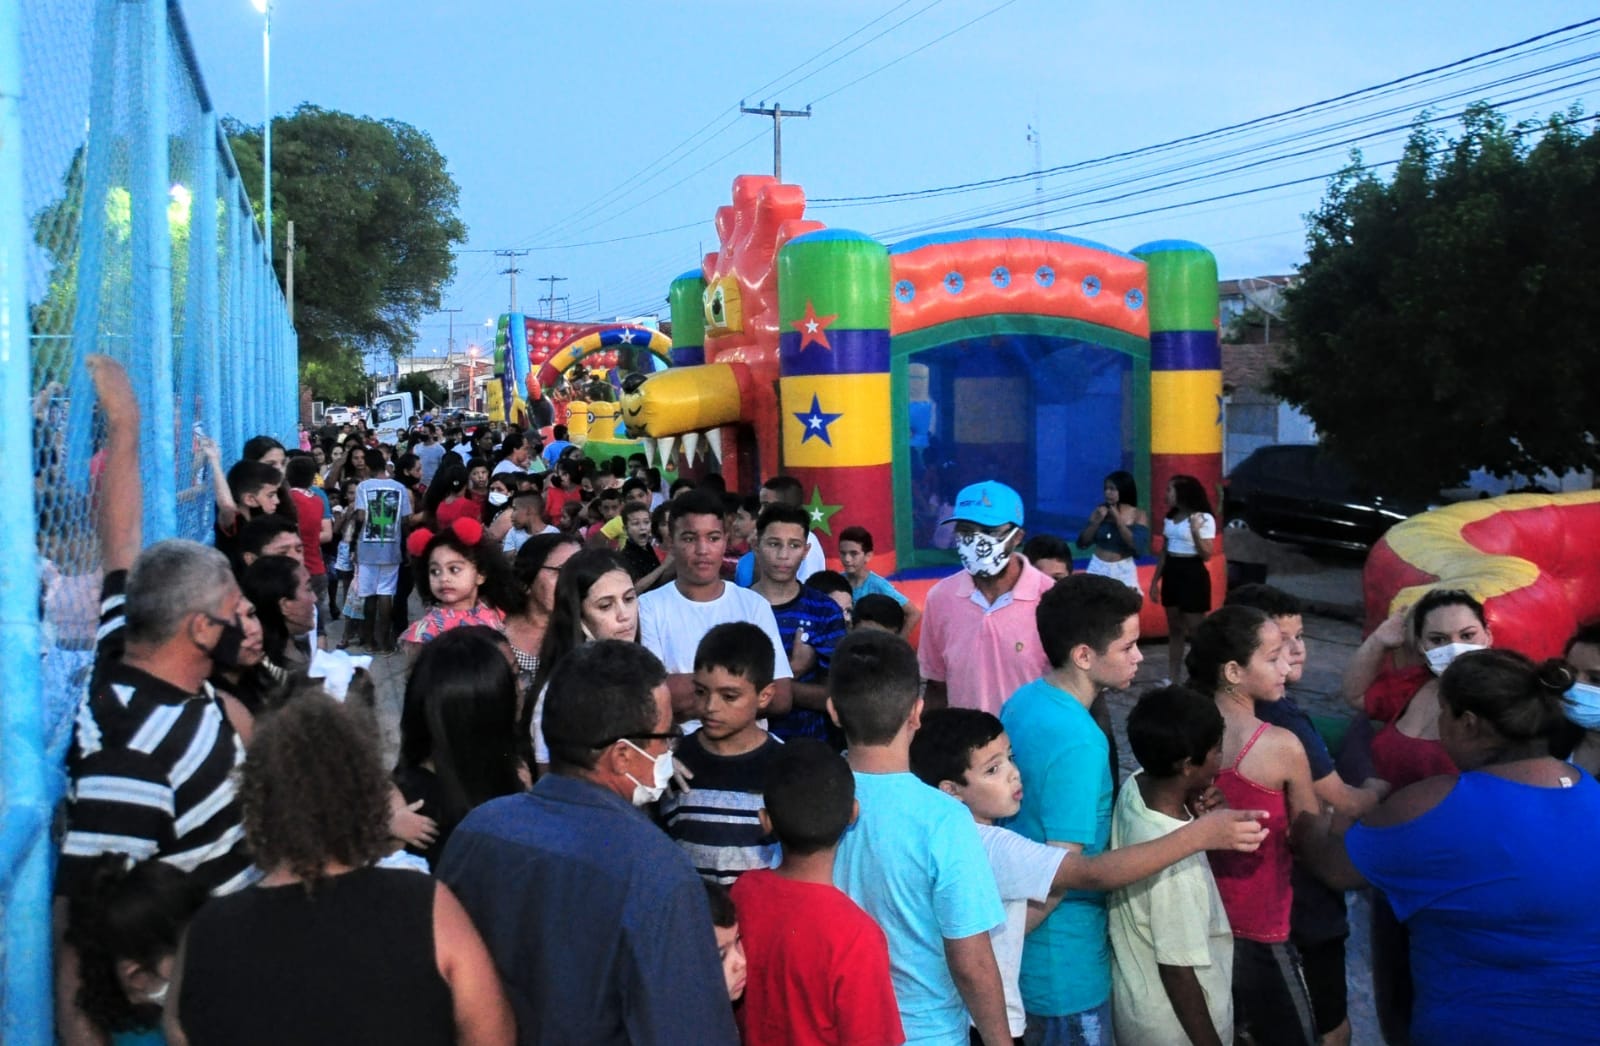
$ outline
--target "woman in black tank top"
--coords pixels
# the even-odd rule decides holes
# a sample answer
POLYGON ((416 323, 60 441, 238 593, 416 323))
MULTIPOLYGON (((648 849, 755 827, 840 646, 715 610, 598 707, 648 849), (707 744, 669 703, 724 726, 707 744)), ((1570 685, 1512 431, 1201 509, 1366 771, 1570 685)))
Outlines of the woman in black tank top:
POLYGON ((257 1044, 512 1044, 514 1020, 485 947, 461 906, 443 885, 416 871, 373 867, 373 862, 394 849, 389 833, 389 784, 379 762, 369 719, 317 692, 302 693, 261 721, 241 772, 240 792, 246 836, 264 877, 259 884, 208 903, 189 928, 168 1021, 168 1042, 238 1046, 257 1044))

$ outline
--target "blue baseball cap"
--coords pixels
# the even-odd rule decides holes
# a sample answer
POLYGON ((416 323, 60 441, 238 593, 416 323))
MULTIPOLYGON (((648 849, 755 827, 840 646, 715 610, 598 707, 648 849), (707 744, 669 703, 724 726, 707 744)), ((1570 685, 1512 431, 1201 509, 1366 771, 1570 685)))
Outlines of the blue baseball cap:
POLYGON ((978 526, 992 528, 1013 524, 1021 528, 1024 522, 1024 509, 1021 497, 1010 487, 996 481, 985 481, 964 487, 957 497, 952 515, 943 521, 940 525, 961 521, 972 523, 978 526))

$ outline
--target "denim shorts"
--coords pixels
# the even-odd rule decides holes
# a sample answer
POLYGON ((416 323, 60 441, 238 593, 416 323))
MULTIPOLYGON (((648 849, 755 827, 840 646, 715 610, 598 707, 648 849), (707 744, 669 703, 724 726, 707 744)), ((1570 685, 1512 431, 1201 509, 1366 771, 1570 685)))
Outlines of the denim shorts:
POLYGON ((1112 1006, 1109 998, 1097 1007, 1069 1015, 1054 1017, 1042 1017, 1029 1014, 1023 1039, 1025 1046, 1113 1046, 1112 1021, 1112 1006))

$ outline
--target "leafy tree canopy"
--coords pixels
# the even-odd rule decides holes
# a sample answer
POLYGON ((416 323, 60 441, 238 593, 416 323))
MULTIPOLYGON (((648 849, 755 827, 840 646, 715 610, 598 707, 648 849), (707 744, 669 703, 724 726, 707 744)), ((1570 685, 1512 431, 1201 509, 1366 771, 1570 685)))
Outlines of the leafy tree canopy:
POLYGON ((1593 389, 1600 387, 1600 294, 1600 132, 1581 133, 1578 112, 1510 127, 1490 105, 1469 108, 1457 139, 1417 123, 1391 181, 1383 182, 1355 156, 1308 219, 1308 260, 1285 297, 1292 344, 1273 377, 1272 390, 1310 415, 1332 450, 1364 478, 1394 493, 1428 494, 1459 483, 1478 466, 1502 476, 1598 466, 1593 389))
MULTIPOLYGON (((350 400, 313 380, 334 381, 345 392, 351 369, 361 374, 363 353, 379 349, 396 356, 415 341, 418 319, 439 305, 441 289, 455 273, 452 246, 466 241, 467 229, 456 213, 459 191, 430 136, 398 120, 377 120, 325 109, 307 103, 272 124, 275 264, 283 277, 287 221, 296 222, 295 312, 304 378, 322 398, 350 400)), ((241 178, 255 192, 261 185, 261 130, 228 120, 226 127, 241 178)))
POLYGON ((447 399, 447 393, 444 387, 428 373, 415 372, 401 376, 396 385, 397 391, 420 393, 423 398, 418 404, 419 409, 445 406, 447 399))

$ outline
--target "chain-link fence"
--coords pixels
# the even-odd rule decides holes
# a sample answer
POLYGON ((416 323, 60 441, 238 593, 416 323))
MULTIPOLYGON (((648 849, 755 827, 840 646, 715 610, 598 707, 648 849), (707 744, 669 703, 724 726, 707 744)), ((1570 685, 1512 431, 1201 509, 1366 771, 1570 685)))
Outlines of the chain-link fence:
POLYGON ((102 352, 125 363, 142 408, 143 535, 147 542, 175 535, 209 541, 215 504, 197 436, 205 432, 234 457, 252 434, 272 434, 287 444, 298 423, 295 338, 261 233, 209 99, 176 0, 0 0, 0 461, 20 472, 0 500, 0 912, 4 951, 0 955, 0 1041, 11 1044, 51 1042, 49 934, 50 822, 65 783, 61 765, 76 704, 92 660, 100 578, 92 509, 99 466, 97 416, 84 358, 102 352))

